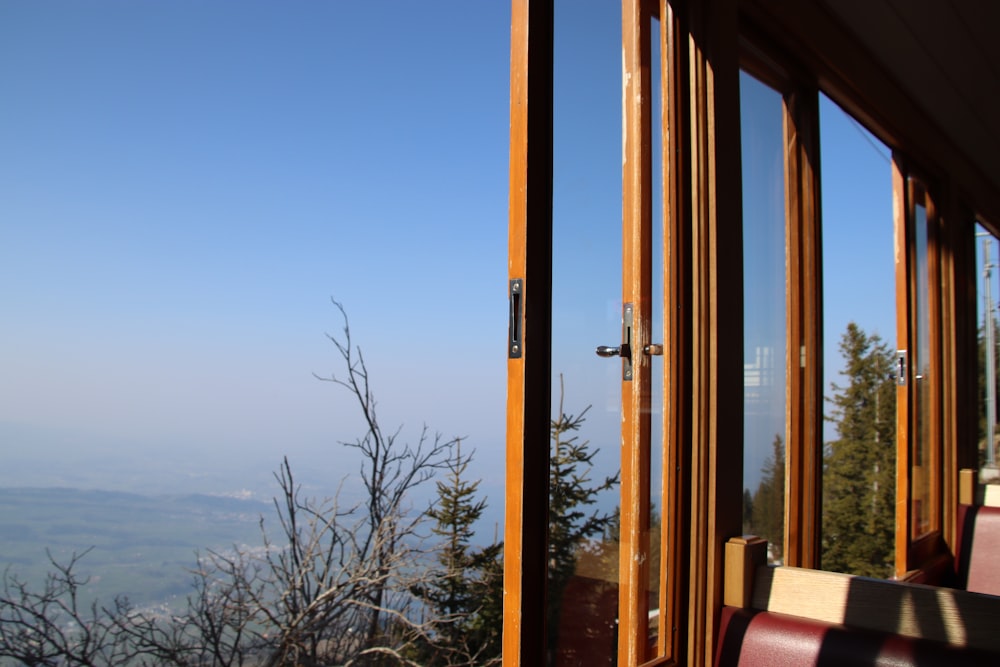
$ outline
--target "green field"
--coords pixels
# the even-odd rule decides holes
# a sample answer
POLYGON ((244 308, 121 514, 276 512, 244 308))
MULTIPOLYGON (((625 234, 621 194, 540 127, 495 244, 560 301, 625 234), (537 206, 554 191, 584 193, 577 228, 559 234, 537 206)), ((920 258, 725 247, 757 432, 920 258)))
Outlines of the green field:
POLYGON ((138 606, 182 599, 191 589, 191 571, 196 561, 196 552, 207 549, 224 550, 237 545, 260 546, 259 517, 273 513, 272 505, 256 501, 203 495, 147 496, 126 493, 52 488, 0 489, 0 567, 39 587, 51 567, 46 551, 58 562, 67 562, 72 554, 93 548, 77 565, 77 574, 91 577, 83 598, 109 601, 117 595, 125 595, 138 606))

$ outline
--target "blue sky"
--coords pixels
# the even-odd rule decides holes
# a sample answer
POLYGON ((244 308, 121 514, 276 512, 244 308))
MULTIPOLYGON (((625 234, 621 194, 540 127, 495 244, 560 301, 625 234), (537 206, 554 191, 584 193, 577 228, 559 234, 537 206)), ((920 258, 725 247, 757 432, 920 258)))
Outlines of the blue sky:
POLYGON ((74 450, 112 447, 120 457, 141 453, 152 470, 159 452, 183 450, 213 463, 256 458, 270 471, 286 452, 336 474, 342 451, 335 443, 362 433, 346 395, 312 377, 339 368, 324 332, 339 333, 340 322, 328 299, 342 300, 351 318, 354 339, 365 351, 383 418, 416 434, 423 422, 447 435, 465 435, 495 479, 502 476, 504 388, 509 36, 507 3, 171 2, 6 2, 0 5, 0 261, 0 423, 19 432, 58 431, 62 436, 29 438, 44 456, 59 456, 43 442, 71 443, 74 450))
MULTIPOLYGON (((362 434, 348 395, 312 377, 341 369, 324 332, 339 333, 341 321, 328 299, 337 297, 349 312, 354 339, 365 351, 383 421, 413 440, 423 423, 447 436, 466 435, 497 517, 502 507, 505 369, 507 181, 510 10, 508 2, 291 2, 162 0, 73 2, 9 0, 0 4, 0 388, 1 484, 58 482, 44 472, 62 462, 80 485, 96 484, 103 470, 131 471, 102 485, 148 488, 182 483, 161 470, 187 470, 184 482, 202 490, 267 489, 270 472, 287 453, 321 495, 357 466, 337 443, 362 434)), ((617 470, 619 363, 595 358, 593 348, 620 337, 621 101, 620 9, 614 2, 556 2, 554 257, 554 374, 565 374, 567 412, 593 405, 584 435, 600 450, 601 472, 617 470)), ((836 339, 851 318, 894 344, 889 154, 825 99, 822 104, 824 249, 827 369, 837 360, 836 339)))

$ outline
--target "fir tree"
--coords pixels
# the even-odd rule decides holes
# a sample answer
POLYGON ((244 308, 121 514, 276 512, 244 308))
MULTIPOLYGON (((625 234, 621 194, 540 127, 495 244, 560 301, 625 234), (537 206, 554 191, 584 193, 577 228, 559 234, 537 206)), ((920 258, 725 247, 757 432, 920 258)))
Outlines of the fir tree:
POLYGON ((749 489, 745 488, 743 493, 742 514, 743 512, 742 525, 742 530, 744 534, 753 534, 753 496, 749 489))
POLYGON ((485 547, 477 548, 472 545, 476 524, 486 507, 486 500, 475 498, 480 481, 469 482, 463 477, 472 456, 463 456, 459 439, 446 465, 448 473, 445 481, 437 481, 438 500, 427 515, 437 523, 431 530, 443 541, 438 556, 438 568, 432 575, 430 584, 415 589, 414 593, 428 605, 431 618, 437 619, 430 634, 421 644, 420 657, 425 665, 492 665, 500 656, 502 616, 502 543, 495 542, 485 547))
POLYGON ((587 547, 592 538, 601 536, 612 526, 616 513, 589 509, 603 492, 614 488, 618 482, 618 474, 596 482, 591 481, 592 460, 599 450, 591 450, 589 440, 580 441, 576 435, 585 421, 588 406, 578 415, 566 414, 563 409, 562 377, 560 377, 559 417, 550 422, 550 478, 548 532, 548 586, 547 615, 550 657, 558 644, 558 631, 562 597, 567 583, 574 573, 581 550, 587 547))
MULTIPOLYGON (((980 466, 986 461, 986 444, 987 430, 986 426, 987 414, 987 402, 988 398, 987 391, 987 349, 984 319, 984 324, 979 327, 977 334, 978 383, 978 438, 980 453, 980 466)), ((1000 359, 1000 323, 994 316, 994 331, 996 335, 994 342, 994 364, 1000 359)), ((1000 372, 994 374, 995 383, 994 390, 994 397, 1000 396, 1000 372)), ((1000 433, 1000 429, 994 429, 994 439, 1000 433)), ((995 417, 1000 417, 1000 413, 994 412, 995 417)))
POLYGON ((853 321, 842 336, 840 346, 845 362, 846 386, 831 385, 835 393, 830 400, 834 406, 830 419, 836 422, 838 439, 827 444, 824 459, 822 566, 826 569, 876 577, 891 576, 894 561, 895 499, 895 385, 890 376, 893 360, 891 352, 878 335, 867 336, 853 321))
POLYGON ((770 558, 779 562, 783 557, 785 489, 785 448, 781 435, 777 433, 772 444, 773 450, 761 470, 762 478, 750 504, 751 528, 750 532, 768 540, 770 558))

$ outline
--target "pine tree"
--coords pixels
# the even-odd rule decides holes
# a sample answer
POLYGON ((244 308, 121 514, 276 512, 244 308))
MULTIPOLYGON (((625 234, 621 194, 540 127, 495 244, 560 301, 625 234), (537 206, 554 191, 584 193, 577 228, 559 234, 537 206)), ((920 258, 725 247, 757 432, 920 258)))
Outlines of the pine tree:
POLYGON ((415 588, 414 593, 426 603, 433 621, 430 636, 426 637, 418 652, 424 665, 491 665, 500 656, 502 616, 502 543, 497 542, 481 548, 474 547, 475 525, 486 509, 486 499, 476 499, 480 481, 468 482, 464 476, 472 455, 463 456, 459 439, 446 465, 447 472, 446 480, 437 482, 438 499, 427 515, 436 522, 432 530, 442 541, 438 557, 438 569, 432 573, 430 585, 415 588))
MULTIPOLYGON (((988 397, 986 392, 987 384, 987 376, 986 372, 987 362, 986 347, 985 323, 978 328, 977 337, 978 383, 978 438, 980 453, 980 466, 986 461, 986 444, 987 430, 986 425, 987 413, 986 409, 988 397)), ((996 335, 994 342, 994 364, 1000 359, 1000 335, 996 335)), ((995 373, 994 397, 1000 396, 1000 373, 995 373)), ((1000 321, 994 318, 994 332, 1000 334, 1000 321)), ((994 435, 1000 434, 1000 429, 996 429, 994 435)), ((996 412, 995 416, 1000 417, 996 412)))
POLYGON ((592 538, 603 535, 611 526, 617 513, 589 509, 604 491, 613 489, 618 483, 618 474, 594 483, 590 477, 593 465, 592 460, 599 450, 591 450, 589 440, 580 441, 576 435, 585 421, 588 406, 578 415, 566 414, 563 409, 562 377, 560 375, 560 395, 558 417, 550 422, 550 478, 548 532, 548 583, 547 616, 550 657, 558 644, 558 631, 562 598, 566 585, 574 574, 581 550, 587 547, 592 538))
POLYGON ((895 385, 890 376, 893 360, 891 352, 878 335, 867 336, 853 321, 842 336, 840 345, 848 381, 845 386, 832 385, 835 394, 829 399, 834 407, 830 419, 835 422, 839 438, 827 444, 824 460, 822 567, 826 569, 876 577, 891 576, 894 561, 895 499, 895 385))
POLYGON ((773 450, 761 470, 762 478, 752 499, 750 512, 751 518, 751 532, 767 540, 769 544, 770 558, 779 562, 783 557, 785 489, 785 447, 780 434, 776 434, 772 444, 773 450))
POLYGON ((743 512, 742 523, 742 530, 744 534, 753 534, 753 496, 749 489, 745 488, 743 493, 742 514, 743 512))

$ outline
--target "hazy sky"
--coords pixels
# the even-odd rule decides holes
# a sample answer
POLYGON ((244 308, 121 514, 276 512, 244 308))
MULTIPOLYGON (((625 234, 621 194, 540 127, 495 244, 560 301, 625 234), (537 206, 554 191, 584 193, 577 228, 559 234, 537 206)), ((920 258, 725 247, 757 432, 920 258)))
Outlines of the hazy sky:
POLYGON ((350 315, 354 340, 364 349, 384 421, 416 436, 423 422, 447 435, 465 435, 495 477, 501 477, 505 380, 509 10, 506 2, 383 3, 203 1, 31 2, 0 3, 0 421, 8 430, 3 451, 25 448, 10 432, 61 432, 24 442, 61 442, 78 450, 113 443, 120 457, 141 453, 152 468, 160 452, 264 460, 273 469, 284 453, 304 458, 362 433, 347 395, 313 378, 340 368, 324 332, 339 333, 341 322, 329 299, 340 299, 350 315))
MULTIPOLYGON (((0 483, 98 483, 103 470, 124 476, 102 485, 153 489, 164 461, 207 491, 266 486, 269 473, 287 453, 322 494, 357 466, 336 443, 363 434, 349 395, 312 377, 342 370, 324 332, 340 333, 341 321, 328 299, 335 296, 349 312, 354 340, 364 349, 383 421, 413 441, 423 423, 447 436, 463 435, 478 452, 475 468, 497 513, 502 507, 507 306, 506 259, 510 8, 506 0, 431 2, 90 1, 7 0, 0 4, 0 446, 0 483), (68 468, 77 476, 55 479, 45 471, 68 468)), ((620 8, 615 2, 556 2, 554 373, 565 375, 567 412, 593 405, 586 431, 608 472, 617 468, 619 363, 594 357, 594 345, 616 343, 620 334, 621 104, 620 8)), ((893 342, 891 212, 888 153, 825 101, 823 111, 824 238, 828 351, 851 317, 893 342), (889 243, 858 243, 875 232, 889 243)))

